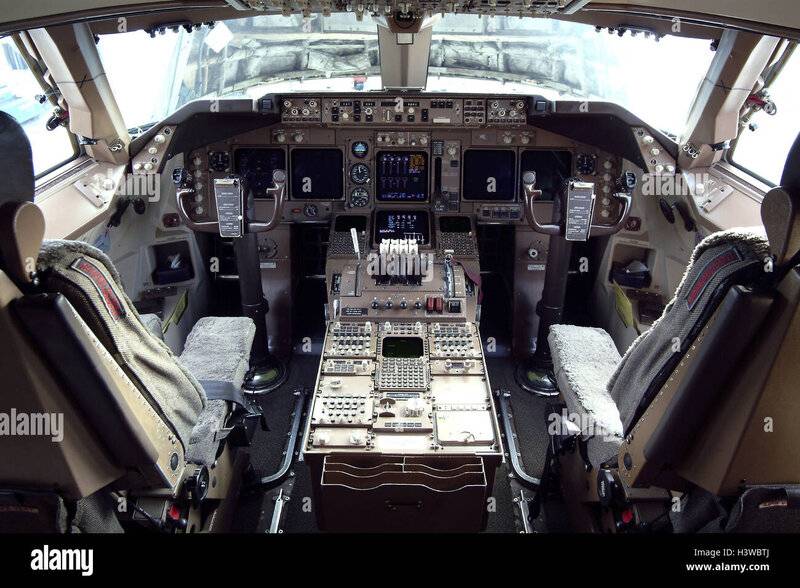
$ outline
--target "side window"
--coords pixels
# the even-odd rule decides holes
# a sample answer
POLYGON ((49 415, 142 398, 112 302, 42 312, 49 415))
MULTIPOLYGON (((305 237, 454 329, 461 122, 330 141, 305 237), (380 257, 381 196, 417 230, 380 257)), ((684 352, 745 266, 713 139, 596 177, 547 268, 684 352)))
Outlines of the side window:
POLYGON ((800 81, 800 50, 795 50, 768 89, 770 98, 775 105, 776 111, 771 116, 763 110, 756 112, 750 120, 748 125, 740 129, 740 134, 731 156, 731 162, 767 182, 775 185, 779 183, 789 150, 800 131, 800 104, 797 100, 795 91, 800 81))
POLYGON ((53 105, 48 101, 41 103, 36 99, 43 91, 11 38, 7 37, 0 40, 0 110, 14 117, 22 126, 31 144, 35 173, 38 177, 74 157, 77 153, 68 130, 61 125, 52 131, 47 129, 46 124, 53 112, 53 105))

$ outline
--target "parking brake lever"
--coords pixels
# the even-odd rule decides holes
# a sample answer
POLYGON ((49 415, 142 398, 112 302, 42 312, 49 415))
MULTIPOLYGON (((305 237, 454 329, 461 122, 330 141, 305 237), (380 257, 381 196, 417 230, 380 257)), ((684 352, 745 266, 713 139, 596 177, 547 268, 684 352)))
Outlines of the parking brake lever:
POLYGON ((560 235, 562 230, 560 225, 551 223, 545 224, 541 224, 536 217, 534 209, 534 201, 541 197, 543 191, 535 189, 536 179, 536 173, 533 171, 525 171, 522 178, 525 201, 525 210, 526 218, 530 226, 537 232, 549 235, 560 235))
POLYGON ((273 171, 273 186, 265 190, 267 195, 272 195, 274 200, 274 207, 272 216, 267 222, 255 221, 248 222, 247 227, 247 232, 257 233, 269 231, 275 228, 282 221, 282 213, 286 195, 286 171, 278 169, 273 171))

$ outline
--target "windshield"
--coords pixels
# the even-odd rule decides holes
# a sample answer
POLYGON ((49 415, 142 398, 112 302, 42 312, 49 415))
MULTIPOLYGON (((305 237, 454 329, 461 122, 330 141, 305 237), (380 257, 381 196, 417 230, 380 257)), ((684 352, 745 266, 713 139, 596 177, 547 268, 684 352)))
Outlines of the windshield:
MULTIPOLYGON (((539 93, 552 98, 612 101, 628 109, 652 125, 675 135, 681 133, 693 100, 713 57, 709 41, 668 36, 657 42, 651 37, 610 34, 593 26, 550 19, 448 15, 434 24, 427 91, 482 93, 539 93)), ((193 99, 238 96, 257 97, 269 92, 381 90, 376 23, 368 17, 359 22, 353 13, 339 13, 326 17, 317 14, 309 17, 270 15, 226 21, 188 33, 184 29, 151 38, 141 31, 102 36, 98 47, 126 123, 132 128, 156 121, 193 99)))

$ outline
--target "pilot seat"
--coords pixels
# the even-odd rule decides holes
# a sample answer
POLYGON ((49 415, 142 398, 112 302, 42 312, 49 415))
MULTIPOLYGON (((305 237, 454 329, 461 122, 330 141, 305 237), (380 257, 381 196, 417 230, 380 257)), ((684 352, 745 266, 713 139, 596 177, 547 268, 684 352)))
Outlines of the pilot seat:
POLYGON ((709 235, 695 248, 681 283, 659 319, 621 356, 611 336, 603 329, 561 324, 550 325, 548 341, 558 387, 566 407, 550 416, 562 425, 552 430, 546 478, 559 480, 574 525, 582 531, 634 531, 796 532, 800 523, 800 478, 796 465, 800 459, 800 440, 795 431, 800 408, 795 396, 800 370, 796 357, 800 324, 800 272, 800 218, 800 137, 791 150, 780 185, 767 193, 760 208, 766 235, 760 230, 735 229, 709 235))
POLYGON ((8 114, 0 113, 0 153, 6 176, 0 188, 0 323, 5 349, 0 360, 4 389, 0 412, 28 415, 32 418, 64 417, 60 439, 39 435, 17 435, 4 438, 0 450, 0 531, 112 532, 139 525, 168 531, 191 532, 223 530, 229 521, 247 455, 237 448, 248 444, 259 416, 241 396, 256 328, 248 317, 203 317, 194 326, 178 356, 163 340, 160 318, 155 315, 139 315, 125 291, 113 263, 103 252, 82 241, 42 240, 45 226, 41 211, 33 204, 34 180, 30 145, 21 127, 8 114))

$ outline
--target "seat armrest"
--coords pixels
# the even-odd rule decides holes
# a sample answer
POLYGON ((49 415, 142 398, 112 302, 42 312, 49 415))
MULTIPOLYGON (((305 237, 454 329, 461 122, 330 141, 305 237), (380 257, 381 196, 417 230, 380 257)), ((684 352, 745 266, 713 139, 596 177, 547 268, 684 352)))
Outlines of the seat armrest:
POLYGON ((163 324, 158 315, 151 313, 141 314, 140 318, 145 327, 156 337, 163 341, 164 339, 163 324))
POLYGON ((209 382, 224 383, 235 389, 240 389, 249 368, 249 357, 255 333, 255 325, 251 318, 244 317, 204 317, 197 322, 188 336, 180 360, 205 389, 209 382))

